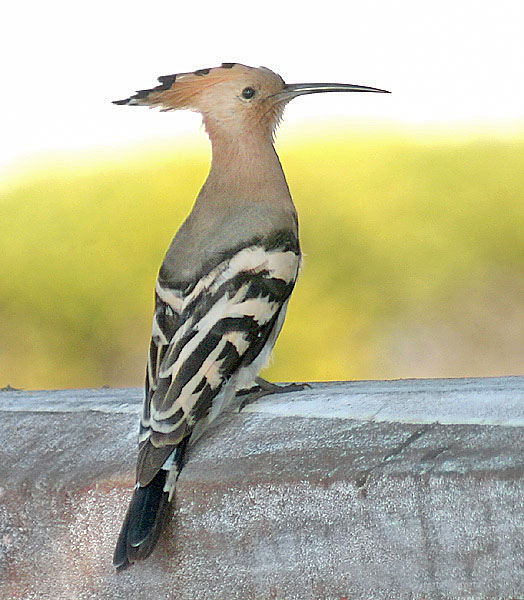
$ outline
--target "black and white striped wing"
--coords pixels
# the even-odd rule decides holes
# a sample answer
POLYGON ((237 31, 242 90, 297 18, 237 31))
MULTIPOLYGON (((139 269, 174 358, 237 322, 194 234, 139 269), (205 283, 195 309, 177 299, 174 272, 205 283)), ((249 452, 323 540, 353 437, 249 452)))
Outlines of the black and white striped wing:
POLYGON ((167 287, 157 280, 155 292, 155 311, 146 372, 145 393, 142 418, 140 423, 139 440, 147 439, 149 432, 149 417, 152 397, 158 386, 160 365, 180 324, 180 314, 183 304, 183 290, 167 287))
POLYGON ((283 311, 296 281, 300 260, 298 243, 294 246, 268 248, 263 245, 254 245, 240 250, 213 268, 186 291, 180 307, 173 336, 167 347, 162 349, 151 363, 156 375, 150 383, 150 400, 144 410, 141 426, 141 445, 137 475, 140 485, 148 485, 176 446, 191 433, 196 424, 219 413, 224 399, 220 394, 226 382, 230 385, 240 373, 249 369, 266 348, 269 340, 273 344, 283 322, 283 311))

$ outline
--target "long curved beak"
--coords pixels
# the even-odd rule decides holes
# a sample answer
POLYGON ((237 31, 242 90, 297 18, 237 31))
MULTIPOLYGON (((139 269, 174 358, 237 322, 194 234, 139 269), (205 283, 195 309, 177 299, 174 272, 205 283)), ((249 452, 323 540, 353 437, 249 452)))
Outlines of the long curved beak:
POLYGON ((302 83, 298 84, 286 84, 283 91, 278 94, 283 99, 289 100, 298 96, 308 94, 328 92, 364 92, 387 93, 392 93, 386 90, 371 87, 352 84, 324 83, 302 83))

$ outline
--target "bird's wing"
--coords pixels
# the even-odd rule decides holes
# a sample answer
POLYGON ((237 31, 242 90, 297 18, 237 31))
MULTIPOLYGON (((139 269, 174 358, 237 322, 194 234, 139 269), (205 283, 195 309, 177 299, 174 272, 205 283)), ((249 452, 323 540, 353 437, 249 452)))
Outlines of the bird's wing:
POLYGON ((156 392, 159 381, 159 368, 177 329, 180 325, 180 315, 183 303, 184 294, 183 289, 168 286, 158 278, 155 293, 155 310, 153 321, 152 334, 146 371, 145 394, 139 434, 139 441, 148 437, 149 433, 149 427, 144 427, 144 423, 148 423, 152 396, 156 392))
POLYGON ((295 284, 300 262, 298 243, 269 247, 260 242, 233 252, 205 274, 186 292, 177 321, 177 327, 168 346, 156 361, 151 361, 157 373, 155 389, 141 419, 141 445, 136 478, 140 485, 147 485, 159 470, 176 445, 188 436, 197 422, 206 418, 223 385, 242 367, 250 365, 263 349, 295 284))

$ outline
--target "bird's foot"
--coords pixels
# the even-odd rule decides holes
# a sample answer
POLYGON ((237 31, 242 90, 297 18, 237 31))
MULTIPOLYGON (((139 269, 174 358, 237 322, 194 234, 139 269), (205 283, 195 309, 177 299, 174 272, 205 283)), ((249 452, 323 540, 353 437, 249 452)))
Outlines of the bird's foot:
POLYGON ((237 412, 241 412, 249 403, 250 405, 264 396, 276 393, 287 393, 300 391, 312 387, 306 383, 299 384, 297 383, 293 383, 286 385, 278 385, 267 381, 259 377, 255 377, 255 383, 256 385, 251 388, 237 392, 237 396, 245 396, 242 401, 237 412))

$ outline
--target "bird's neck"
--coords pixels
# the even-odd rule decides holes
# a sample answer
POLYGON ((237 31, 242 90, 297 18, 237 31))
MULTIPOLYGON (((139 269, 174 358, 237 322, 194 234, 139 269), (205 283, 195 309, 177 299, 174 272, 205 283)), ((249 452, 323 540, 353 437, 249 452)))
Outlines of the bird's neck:
POLYGON ((210 173, 200 195, 207 201, 211 198, 215 202, 248 202, 277 203, 281 204, 292 203, 284 173, 270 135, 265 132, 253 130, 235 135, 210 135, 212 146, 212 161, 210 173))
POLYGON ((270 138, 243 135, 232 137, 210 135, 213 153, 210 173, 198 196, 191 212, 175 237, 164 262, 165 277, 169 278, 169 272, 173 273, 172 278, 178 277, 190 282, 197 276, 202 265, 213 261, 234 248, 253 244, 255 240, 269 237, 278 232, 286 232, 298 239, 298 220, 281 165, 270 138))

